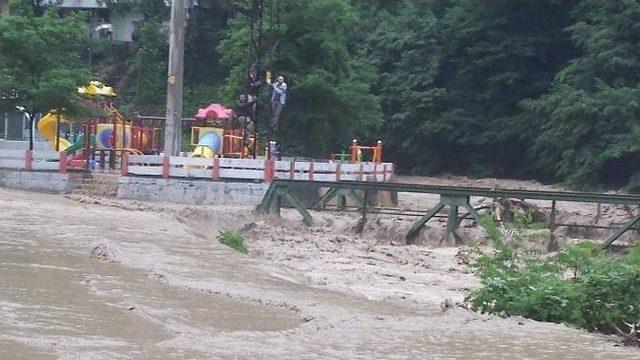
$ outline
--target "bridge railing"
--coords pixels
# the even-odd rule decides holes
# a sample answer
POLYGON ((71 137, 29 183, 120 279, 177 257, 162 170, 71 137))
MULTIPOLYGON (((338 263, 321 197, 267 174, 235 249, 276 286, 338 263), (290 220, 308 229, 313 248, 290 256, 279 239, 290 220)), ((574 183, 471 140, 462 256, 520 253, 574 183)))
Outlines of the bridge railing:
POLYGON ((153 155, 125 155, 123 162, 122 175, 135 175, 185 178, 208 179, 216 180, 227 179, 259 180, 269 182, 275 179, 282 179, 308 181, 312 180, 333 182, 340 181, 360 181, 383 182, 391 180, 394 174, 394 167, 392 163, 349 163, 302 161, 276 161, 261 159, 207 158, 199 158, 153 155))
POLYGON ((5 169, 27 171, 56 171, 65 172, 67 169, 67 155, 63 152, 31 150, 12 150, 0 149, 0 169, 5 169))

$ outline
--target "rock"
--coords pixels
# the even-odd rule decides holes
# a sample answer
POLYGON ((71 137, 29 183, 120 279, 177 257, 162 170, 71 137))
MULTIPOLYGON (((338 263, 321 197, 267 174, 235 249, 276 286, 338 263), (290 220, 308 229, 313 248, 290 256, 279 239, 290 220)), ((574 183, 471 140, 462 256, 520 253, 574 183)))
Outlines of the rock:
POLYGON ((117 262, 117 255, 115 251, 107 245, 103 244, 97 246, 93 249, 92 249, 90 257, 93 258, 111 262, 117 262))

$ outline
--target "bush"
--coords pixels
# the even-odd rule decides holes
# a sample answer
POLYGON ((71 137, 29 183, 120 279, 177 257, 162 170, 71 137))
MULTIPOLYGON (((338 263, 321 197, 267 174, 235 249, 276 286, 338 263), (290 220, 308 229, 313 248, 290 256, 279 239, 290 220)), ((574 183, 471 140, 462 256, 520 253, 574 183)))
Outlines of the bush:
POLYGON ((619 333, 630 329, 629 324, 637 324, 640 320, 640 247, 632 248, 628 253, 615 258, 607 258, 602 250, 595 244, 586 242, 578 244, 563 250, 554 256, 546 258, 533 253, 511 248, 494 241, 494 245, 498 245, 492 252, 482 252, 477 248, 478 256, 474 264, 481 279, 482 287, 471 293, 467 299, 473 309, 484 313, 501 314, 511 316, 518 315, 541 321, 563 323, 593 331, 608 333, 619 333))
POLYGON ((244 254, 248 254, 248 250, 244 243, 244 238, 238 233, 232 230, 223 230, 225 231, 220 231, 216 239, 221 243, 232 248, 233 249, 244 254))

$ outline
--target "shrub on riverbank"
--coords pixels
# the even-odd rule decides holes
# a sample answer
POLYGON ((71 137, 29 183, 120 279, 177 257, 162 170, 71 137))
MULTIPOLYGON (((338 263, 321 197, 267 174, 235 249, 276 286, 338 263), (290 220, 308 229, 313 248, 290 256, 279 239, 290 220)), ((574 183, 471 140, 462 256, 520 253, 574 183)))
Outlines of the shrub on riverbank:
POLYGON ((634 247, 625 254, 617 257, 608 257, 596 244, 585 242, 567 248, 552 256, 544 256, 502 244, 495 231, 491 231, 494 248, 491 252, 477 250, 478 256, 474 264, 481 279, 482 287, 470 294, 467 299, 473 309, 485 313, 527 317, 535 320, 562 323, 594 331, 612 334, 628 335, 625 340, 629 343, 640 343, 640 337, 634 325, 640 323, 640 247, 634 247))
POLYGON ((238 233, 232 230, 223 230, 225 231, 220 231, 216 239, 221 243, 232 248, 233 249, 244 254, 248 254, 248 250, 244 242, 244 238, 238 233))

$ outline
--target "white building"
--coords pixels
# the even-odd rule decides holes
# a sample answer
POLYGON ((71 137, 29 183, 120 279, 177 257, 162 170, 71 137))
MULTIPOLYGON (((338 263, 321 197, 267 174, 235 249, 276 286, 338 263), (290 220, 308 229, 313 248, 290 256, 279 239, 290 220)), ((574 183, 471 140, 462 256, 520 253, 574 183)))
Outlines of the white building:
POLYGON ((78 9, 91 11, 95 14, 91 18, 91 26, 93 30, 99 23, 101 17, 113 25, 113 40, 118 41, 123 41, 128 42, 132 41, 132 35, 135 30, 135 22, 143 19, 143 15, 141 13, 133 12, 112 12, 103 4, 96 0, 64 0, 60 8, 71 9, 78 9))
MULTIPOLYGON (((92 12, 91 21, 89 25, 93 30, 99 23, 101 17, 111 23, 114 31, 112 40, 129 42, 132 41, 132 35, 135 29, 135 22, 143 19, 143 14, 135 12, 112 12, 101 1, 95 0, 63 0, 60 7, 64 9, 76 9, 90 11, 92 12)), ((0 0, 0 16, 10 13, 10 0, 0 0)), ((50 0, 53 4, 56 0, 50 0)))

